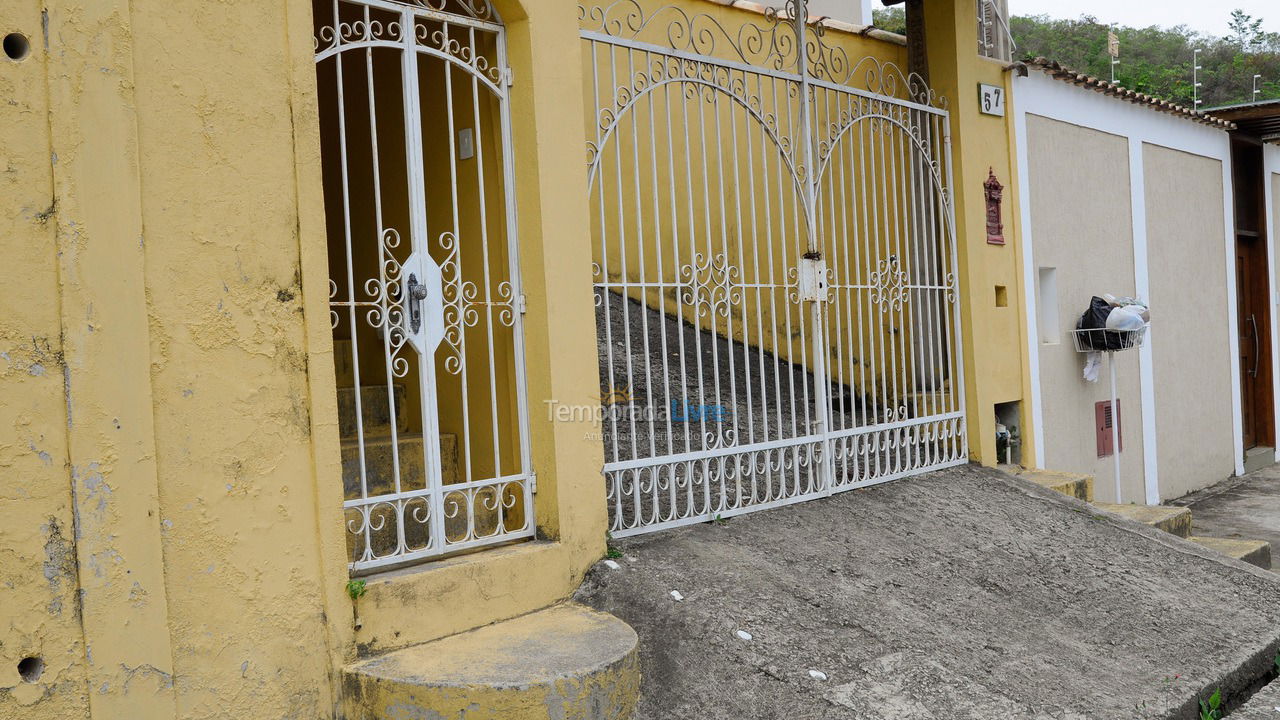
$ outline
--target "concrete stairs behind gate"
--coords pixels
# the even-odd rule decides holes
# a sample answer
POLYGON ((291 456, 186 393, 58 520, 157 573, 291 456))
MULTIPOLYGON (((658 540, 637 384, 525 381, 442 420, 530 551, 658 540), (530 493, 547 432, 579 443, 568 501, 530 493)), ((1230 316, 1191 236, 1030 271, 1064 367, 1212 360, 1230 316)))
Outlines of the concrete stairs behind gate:
MULTIPOLYGON (((477 720, 631 720, 638 699, 640 678, 636 633, 625 623, 613 616, 572 603, 563 604, 440 639, 363 657, 342 669, 342 720, 400 720, 406 718, 462 718, 477 720)), ((357 391, 350 361, 351 341, 335 340, 337 395, 344 490, 347 499, 361 497, 360 461, 363 444, 366 496, 396 492, 397 467, 392 445, 398 445, 400 488, 410 490, 425 488, 424 436, 412 430, 404 385, 361 385, 357 391)), ((442 433, 440 439, 443 485, 460 482, 457 437, 442 433)))
POLYGON ((1259 540, 1207 537, 1193 535, 1192 511, 1186 507, 1103 503, 1094 500, 1094 476, 1047 470, 1033 470, 1012 466, 1002 466, 1003 470, 1013 475, 1054 491, 1090 503, 1096 508, 1155 528, 1195 543, 1221 554, 1268 570, 1272 569, 1270 543, 1259 540))
MULTIPOLYGON (((395 492, 398 460, 402 490, 424 489, 426 480, 424 437, 421 433, 413 430, 409 421, 412 413, 407 411, 407 395, 403 384, 361 384, 357 390, 351 359, 351 340, 334 340, 339 430, 341 440, 342 468, 345 496, 349 499, 360 497, 360 464, 362 431, 365 468, 366 496, 373 496, 395 492), (357 422, 357 396, 363 423, 357 422)), ((442 484, 460 482, 457 435, 443 432, 440 437, 442 484)))

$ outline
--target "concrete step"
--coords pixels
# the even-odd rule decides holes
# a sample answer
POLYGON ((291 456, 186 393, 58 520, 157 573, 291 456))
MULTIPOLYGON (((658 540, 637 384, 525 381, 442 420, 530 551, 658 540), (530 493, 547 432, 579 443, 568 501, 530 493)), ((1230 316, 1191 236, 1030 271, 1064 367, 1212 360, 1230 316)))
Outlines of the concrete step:
POLYGON ((398 650, 347 666, 343 671, 345 717, 355 720, 387 720, 407 718, 470 718, 499 720, 629 720, 633 715, 639 694, 640 676, 636 632, 616 617, 574 604, 565 604, 439 640, 398 650))
POLYGON ((1105 503, 1092 503, 1098 509, 1128 518, 1151 526, 1182 538, 1190 538, 1191 528, 1191 512, 1188 508, 1168 506, 1151 506, 1105 503))
POLYGON ((1269 466, 1275 464, 1275 452, 1274 448, 1262 446, 1257 446, 1250 449, 1245 452, 1245 475, 1269 466))
POLYGON ((1227 556, 1243 561, 1264 569, 1270 570, 1272 566, 1271 561, 1271 548, 1268 542, 1257 540, 1191 536, 1189 540, 1227 556))
MULTIPOLYGON (((390 435, 392 423, 391 403, 393 398, 395 405, 395 423, 397 431, 402 434, 407 431, 409 414, 405 408, 405 388, 401 385, 393 385, 390 394, 386 385, 380 386, 361 386, 359 390, 361 413, 364 419, 363 430, 366 437, 390 435)), ((354 440, 357 436, 356 389, 352 387, 339 387, 337 391, 340 436, 345 440, 354 440)))
POLYGON ((1014 467, 1002 468, 1006 471, 1056 492, 1088 502, 1092 502, 1094 498, 1094 476, 1088 475, 1049 470, 1029 469, 1014 467))
POLYGON ((1229 714, 1229 720, 1277 720, 1280 716, 1280 679, 1275 679, 1260 689, 1241 706, 1229 714))
MULTIPOLYGON (((388 436, 366 436, 364 446, 367 495, 372 496, 394 492, 396 475, 392 438, 388 436)), ((426 482, 423 436, 418 434, 400 434, 398 438, 401 490, 423 489, 426 482)), ((346 499, 360 498, 360 442, 353 440, 342 443, 342 471, 346 499)), ((442 480, 445 485, 461 481, 458 460, 458 446, 456 434, 440 435, 442 480)))

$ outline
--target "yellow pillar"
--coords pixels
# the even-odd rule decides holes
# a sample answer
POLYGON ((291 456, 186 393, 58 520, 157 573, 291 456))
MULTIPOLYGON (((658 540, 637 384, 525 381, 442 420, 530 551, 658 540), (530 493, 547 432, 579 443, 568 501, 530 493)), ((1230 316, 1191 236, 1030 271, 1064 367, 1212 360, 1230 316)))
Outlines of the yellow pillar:
POLYGON ((0 55, 0 155, 0 194, 7 210, 0 218, 0 239, 3 243, 3 291, 0 295, 0 517, 0 583, 4 621, 0 626, 0 717, 87 719, 89 710, 79 609, 75 525, 67 474, 67 428, 56 228, 59 204, 54 191, 46 66, 51 61, 42 33, 42 1, 18 0, 0 4, 0 35, 13 33, 27 39, 28 53, 16 61, 0 55))
POLYGON ((49 55, 48 82, 53 188, 58 203, 53 218, 57 240, 70 483, 74 515, 89 704, 92 718, 165 718, 174 716, 173 663, 160 533, 157 463, 151 387, 150 338, 145 288, 139 148, 134 80, 133 35, 128 1, 108 0, 92 3, 54 1, 47 4, 47 33, 58 49, 49 55))
POLYGON ((971 458, 988 465, 996 463, 995 404, 1021 401, 1021 436, 1024 465, 1033 461, 1036 450, 1031 444, 1028 370, 1025 359, 1026 335, 1020 235, 1018 231, 1018 189, 1012 139, 1013 106, 1007 102, 1004 117, 982 114, 979 103, 979 84, 1001 86, 1007 99, 1012 82, 1005 62, 986 58, 979 55, 977 24, 977 0, 925 0, 924 9, 931 87, 948 99, 951 116, 954 198, 956 215, 965 371, 965 393, 971 458), (988 244, 983 184, 992 171, 1003 185, 1004 246, 988 244))

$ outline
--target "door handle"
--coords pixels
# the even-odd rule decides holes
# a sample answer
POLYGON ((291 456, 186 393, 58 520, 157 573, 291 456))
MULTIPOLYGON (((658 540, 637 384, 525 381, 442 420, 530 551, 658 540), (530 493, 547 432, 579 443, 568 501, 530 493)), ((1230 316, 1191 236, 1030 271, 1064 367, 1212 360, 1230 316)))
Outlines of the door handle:
POLYGON ((1250 376, 1256 379, 1257 377, 1259 366, 1260 343, 1256 321, 1256 315, 1251 313, 1249 317, 1254 344, 1253 362, 1253 367, 1249 372, 1250 376))
POLYGON ((421 307, 422 301, 426 299, 428 292, 426 285, 418 281, 416 274, 410 273, 407 283, 410 327, 414 334, 418 333, 422 324, 421 307))

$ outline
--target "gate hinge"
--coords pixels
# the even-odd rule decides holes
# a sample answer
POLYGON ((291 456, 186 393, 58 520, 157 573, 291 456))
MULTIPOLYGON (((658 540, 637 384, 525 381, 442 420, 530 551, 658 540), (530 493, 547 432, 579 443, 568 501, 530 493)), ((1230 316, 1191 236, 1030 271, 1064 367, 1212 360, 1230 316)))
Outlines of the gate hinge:
POLYGON ((502 78, 505 85, 509 87, 514 84, 514 69, 507 67, 502 70, 502 78))
POLYGON ((530 494, 536 494, 538 490, 537 483, 537 477, 536 472, 530 472, 529 477, 528 485, 530 494))
POLYGON ((517 312, 523 315, 527 313, 527 303, 525 294, 521 293, 518 297, 517 302, 517 312))

